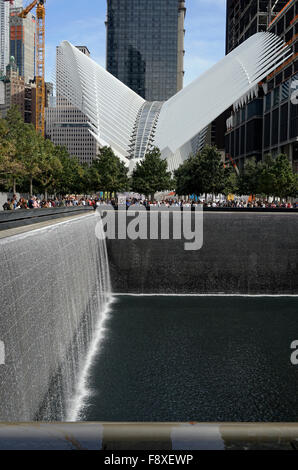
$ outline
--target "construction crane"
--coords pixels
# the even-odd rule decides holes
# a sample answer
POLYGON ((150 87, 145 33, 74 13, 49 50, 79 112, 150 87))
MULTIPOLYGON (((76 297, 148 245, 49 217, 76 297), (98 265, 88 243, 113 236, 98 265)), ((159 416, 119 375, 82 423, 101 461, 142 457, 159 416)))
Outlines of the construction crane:
MULTIPOLYGON (((36 71, 36 130, 44 136, 45 129, 45 0, 34 0, 17 15, 23 19, 36 7, 36 71)), ((13 5, 13 0, 5 0, 8 1, 13 5)))
POLYGON ((34 0, 24 9, 20 12, 18 16, 25 19, 31 10, 36 7, 37 28, 36 29, 36 130, 44 136, 45 130, 45 0, 34 0))

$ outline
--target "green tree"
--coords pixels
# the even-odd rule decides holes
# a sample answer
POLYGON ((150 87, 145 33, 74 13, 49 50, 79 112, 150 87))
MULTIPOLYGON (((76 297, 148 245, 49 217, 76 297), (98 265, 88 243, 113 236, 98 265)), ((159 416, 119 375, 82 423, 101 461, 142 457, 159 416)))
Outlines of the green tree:
POLYGON ((122 161, 116 156, 111 148, 106 146, 101 149, 97 158, 92 163, 89 174, 94 190, 102 190, 110 193, 115 192, 119 192, 127 190, 129 185, 128 174, 128 169, 122 161))
POLYGON ((37 134, 38 138, 39 151, 40 155, 40 173, 38 179, 43 190, 46 200, 48 196, 48 191, 50 187, 54 192, 55 192, 63 167, 59 159, 55 153, 55 147, 53 143, 49 140, 44 138, 39 134, 37 134))
POLYGON ((295 173, 294 176, 292 192, 291 196, 295 198, 297 198, 298 194, 298 173, 295 173))
POLYGON ((5 120, 1 119, 0 120, 0 169, 1 173, 4 173, 8 162, 10 159, 14 158, 16 151, 15 145, 13 141, 9 137, 9 129, 8 124, 5 120))
POLYGON ((240 180, 240 193, 245 194, 259 195, 263 194, 267 196, 276 196, 282 199, 293 196, 295 197, 297 193, 297 177, 293 171, 287 155, 280 154, 275 159, 270 155, 266 155, 263 161, 256 163, 254 158, 247 160, 245 164, 244 171, 241 175, 240 180))
POLYGON ((14 104, 8 111, 5 120, 7 122, 9 130, 9 134, 10 138, 21 144, 23 142, 24 138, 24 132, 26 124, 25 124, 21 114, 18 108, 14 104))
POLYGON ((25 170, 25 174, 29 181, 29 191, 31 197, 33 194, 33 180, 38 178, 41 172, 40 165, 40 150, 38 141, 38 137, 35 129, 33 125, 26 125, 24 129, 23 139, 23 143, 20 152, 20 158, 23 164, 25 170))
POLYGON ((279 154, 276 158, 272 167, 272 172, 275 178, 274 183, 273 190, 273 194, 281 199, 285 198, 286 199, 292 196, 296 196, 297 192, 297 177, 294 173, 291 165, 289 161, 288 156, 284 154, 279 154))
POLYGON ((225 183, 225 171, 224 166, 221 155, 217 148, 213 146, 205 146, 200 155, 200 170, 202 182, 202 188, 204 193, 213 195, 221 193, 223 191, 225 183))
POLYGON ((171 173, 167 171, 167 161, 162 159, 161 158, 160 150, 155 147, 145 155, 144 159, 139 163, 137 163, 131 178, 131 187, 134 192, 146 195, 147 199, 150 194, 153 201, 154 195, 157 191, 161 191, 171 189, 172 178, 171 173))
POLYGON ((99 177, 98 173, 91 164, 91 166, 90 167, 87 163, 83 163, 82 165, 81 163, 81 168, 83 171, 81 179, 81 188, 82 193, 88 194, 92 193, 95 189, 96 188, 100 188, 100 183, 98 180, 97 184, 94 184, 95 177, 99 177))
POLYGON ((226 197, 230 194, 238 194, 239 192, 239 178, 234 169, 232 166, 227 166, 224 171, 224 186, 222 192, 226 197))
POLYGON ((61 165, 57 167, 56 172, 53 179, 55 187, 53 187, 54 192, 57 192, 61 194, 74 193, 81 193, 83 190, 84 169, 82 165, 78 161, 77 157, 70 157, 66 147, 56 146, 53 150, 53 154, 60 161, 61 165))
POLYGON ((177 193, 181 195, 194 194, 199 195, 203 193, 207 193, 215 195, 222 192, 225 186, 226 180, 226 174, 221 155, 216 147, 206 146, 202 151, 197 153, 195 156, 191 156, 175 171, 175 175, 177 183, 176 189, 177 193))
POLYGON ((24 168, 22 162, 16 156, 17 152, 16 143, 14 139, 10 136, 8 124, 5 120, 0 120, 0 173, 6 183, 6 187, 12 187, 14 194, 16 191, 16 184, 18 179, 24 177, 24 168))
POLYGON ((25 177, 26 171, 22 160, 21 155, 22 150, 25 143, 25 125, 21 115, 17 107, 13 105, 8 111, 5 120, 7 127, 6 139, 10 142, 14 150, 14 154, 10 153, 10 158, 6 162, 6 177, 11 180, 12 188, 14 193, 16 192, 16 188, 17 182, 20 182, 25 177))
POLYGON ((268 197, 274 195, 274 189, 276 182, 276 177, 273 170, 274 166, 274 160, 270 154, 264 156, 264 161, 257 163, 257 193, 266 195, 268 199, 268 197))
POLYGON ((246 160, 244 167, 244 171, 241 173, 240 180, 240 193, 243 195, 257 195, 259 188, 259 169, 257 165, 255 157, 246 160))
POLYGON ((179 168, 174 172, 175 176, 176 184, 176 190, 177 194, 181 195, 185 195, 194 194, 199 195, 203 192, 203 188, 201 175, 200 170, 200 155, 198 154, 194 156, 191 156, 179 166, 179 168))

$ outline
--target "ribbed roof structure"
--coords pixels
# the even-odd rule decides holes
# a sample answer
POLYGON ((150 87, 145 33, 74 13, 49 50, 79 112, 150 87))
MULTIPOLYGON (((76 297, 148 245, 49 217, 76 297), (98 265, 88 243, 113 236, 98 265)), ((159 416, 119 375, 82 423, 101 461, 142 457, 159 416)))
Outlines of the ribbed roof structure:
POLYGON ((166 102, 158 105, 154 114, 152 110, 155 105, 149 104, 129 88, 68 42, 62 42, 58 56, 60 74, 57 78, 57 96, 62 96, 70 105, 78 108, 87 116, 92 128, 92 133, 101 145, 110 145, 115 153, 129 165, 131 161, 144 156, 139 153, 142 148, 147 149, 152 145, 159 146, 162 156, 168 160, 169 169, 174 170, 193 150, 194 142, 201 142, 207 127, 213 120, 236 102, 254 90, 255 86, 291 55, 291 51, 280 38, 266 31, 252 36, 197 79, 166 102), (143 112, 148 108, 146 116, 143 112), (142 129, 137 128, 142 124, 142 129), (139 141, 134 142, 138 137, 139 141))

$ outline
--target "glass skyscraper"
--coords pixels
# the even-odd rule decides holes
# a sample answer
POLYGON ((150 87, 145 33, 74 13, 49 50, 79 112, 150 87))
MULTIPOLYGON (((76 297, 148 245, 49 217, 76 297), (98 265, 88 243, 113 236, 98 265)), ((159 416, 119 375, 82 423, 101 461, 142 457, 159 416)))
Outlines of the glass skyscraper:
POLYGON ((25 82, 27 83, 35 78, 35 70, 36 50, 35 46, 36 24, 35 18, 30 12, 25 19, 18 16, 22 9, 23 8, 12 8, 10 15, 10 55, 14 57, 19 70, 20 76, 25 78, 25 82))
POLYGON ((184 27, 184 21, 186 9, 184 0, 107 0, 107 70, 141 96, 148 101, 164 101, 172 96, 183 87, 184 27))

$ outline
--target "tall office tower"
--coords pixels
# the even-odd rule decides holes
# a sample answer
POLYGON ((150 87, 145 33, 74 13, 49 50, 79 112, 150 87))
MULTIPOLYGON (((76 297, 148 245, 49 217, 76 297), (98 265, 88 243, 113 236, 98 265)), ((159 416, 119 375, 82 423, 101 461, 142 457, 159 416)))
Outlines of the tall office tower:
POLYGON ((16 63, 19 69, 19 74, 25 78, 25 82, 27 83, 35 78, 35 62, 36 56, 35 45, 36 23, 35 17, 30 12, 26 18, 20 18, 18 15, 22 8, 11 8, 10 25, 10 55, 15 57, 16 63))
POLYGON ((249 94, 243 97, 239 102, 235 103, 227 121, 226 144, 225 143, 226 153, 231 156, 239 167, 243 168, 246 159, 254 157, 258 160, 262 160, 266 154, 276 155, 281 152, 287 154, 294 168, 298 173, 298 106, 293 101, 293 95, 298 88, 298 38, 297 34, 298 22, 298 0, 276 0, 245 2, 241 0, 227 0, 227 48, 228 52, 249 35, 254 33, 256 27, 266 21, 258 17, 265 15, 265 5, 267 9, 267 30, 281 37, 286 43, 292 47, 293 55, 286 63, 278 67, 249 94), (241 7, 243 3, 248 5, 242 12, 241 7))
POLYGON ((182 89, 184 72, 183 68, 184 60, 184 21, 186 10, 184 0, 107 0, 107 53, 106 62, 107 70, 138 94, 149 101, 165 101, 182 89))
POLYGON ((10 46, 9 41, 9 13, 10 11, 9 2, 4 0, 0 0, 0 75, 5 75, 6 67, 9 63, 9 55, 10 57, 9 50, 10 46))

